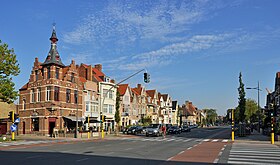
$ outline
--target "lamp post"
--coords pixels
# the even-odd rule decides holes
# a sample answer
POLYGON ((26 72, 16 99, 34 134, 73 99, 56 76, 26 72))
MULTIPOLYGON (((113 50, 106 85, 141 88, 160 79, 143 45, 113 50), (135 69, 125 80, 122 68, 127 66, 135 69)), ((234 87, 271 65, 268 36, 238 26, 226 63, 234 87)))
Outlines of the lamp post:
POLYGON ((263 91, 259 88, 259 80, 258 82, 258 86, 254 88, 251 88, 249 87, 245 89, 253 89, 258 91, 258 101, 257 99, 258 113, 257 111, 258 115, 258 132, 260 132, 260 115, 259 102, 259 91, 263 91))
POLYGON ((78 136, 78 83, 76 89, 76 90, 74 94, 75 95, 75 99, 74 97, 76 104, 76 126, 74 138, 77 138, 78 136))

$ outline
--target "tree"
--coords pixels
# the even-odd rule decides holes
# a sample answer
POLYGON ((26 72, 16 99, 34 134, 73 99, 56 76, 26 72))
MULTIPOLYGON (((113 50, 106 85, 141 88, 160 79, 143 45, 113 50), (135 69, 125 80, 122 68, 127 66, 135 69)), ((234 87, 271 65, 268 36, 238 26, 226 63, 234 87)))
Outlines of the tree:
POLYGON ((17 99, 18 95, 17 91, 15 91, 15 85, 12 80, 12 76, 17 76, 20 72, 18 61, 16 59, 16 54, 15 54, 13 49, 9 49, 7 44, 6 43, 2 43, 1 39, 0 42, 0 85, 1 83, 0 90, 0 101, 9 103, 10 104, 14 102, 17 99))
POLYGON ((217 114, 216 110, 214 109, 205 109, 206 115, 206 119, 207 123, 214 125, 214 124, 216 120, 218 115, 217 114))
POLYGON ((119 111, 120 105, 120 95, 118 91, 117 90, 116 104, 115 120, 116 124, 116 131, 118 135, 119 129, 120 115, 119 111))
POLYGON ((244 122, 245 118, 245 114, 246 102, 245 94, 244 85, 242 81, 242 75, 240 71, 239 78, 239 86, 238 90, 239 94, 239 106, 238 104, 239 112, 239 118, 240 122, 244 122))
POLYGON ((258 121, 257 116, 258 106, 255 100, 251 99, 247 99, 246 101, 246 105, 245 116, 246 121, 250 121, 250 123, 255 122, 253 121, 258 121))

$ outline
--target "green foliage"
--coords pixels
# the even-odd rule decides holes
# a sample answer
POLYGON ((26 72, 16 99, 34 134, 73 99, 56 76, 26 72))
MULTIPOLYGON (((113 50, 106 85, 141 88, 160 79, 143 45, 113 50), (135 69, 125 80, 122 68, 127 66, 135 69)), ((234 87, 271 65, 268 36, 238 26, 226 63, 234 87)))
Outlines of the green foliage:
POLYGON ((239 112, 239 120, 240 122, 244 122, 245 118, 245 112, 246 104, 246 100, 245 96, 246 94, 244 89, 244 85, 242 81, 242 75, 240 71, 239 78, 239 86, 238 90, 239 94, 239 106, 238 104, 239 112))
POLYGON ((120 108, 120 95, 118 91, 117 90, 116 104, 115 120, 115 121, 117 124, 118 125, 119 125, 120 119, 119 106, 120 108))
POLYGON ((141 123, 145 126, 147 126, 151 124, 152 122, 152 121, 151 117, 147 116, 148 117, 144 117, 141 119, 141 123))
POLYGON ((249 99, 248 100, 247 98, 246 103, 245 117, 246 121, 248 121, 253 122, 258 121, 257 116, 258 106, 255 100, 249 99))
POLYGON ((15 85, 12 81, 12 76, 17 76, 20 72, 18 61, 16 59, 16 54, 15 54, 13 49, 9 49, 7 44, 1 42, 1 39, 0 41, 0 85, 1 83, 0 90, 0 101, 6 102, 9 103, 9 104, 15 102, 13 101, 17 99, 18 94, 15 90, 15 85))
POLYGON ((214 125, 214 124, 216 121, 218 115, 217 114, 216 110, 214 109, 205 109, 206 115, 206 122, 210 124, 214 125))

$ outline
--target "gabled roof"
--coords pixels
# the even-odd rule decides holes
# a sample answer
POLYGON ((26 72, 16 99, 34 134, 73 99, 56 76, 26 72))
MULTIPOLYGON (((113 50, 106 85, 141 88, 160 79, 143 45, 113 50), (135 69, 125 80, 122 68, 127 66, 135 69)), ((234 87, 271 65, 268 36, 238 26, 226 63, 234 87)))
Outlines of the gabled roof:
POLYGON ((126 91, 128 88, 128 84, 122 84, 118 85, 118 91, 121 97, 122 96, 126 93, 126 91))
POLYGON ((28 87, 28 83, 27 83, 18 90, 26 90, 28 87))
POLYGON ((131 88, 131 91, 137 95, 141 95, 137 92, 136 88, 131 88))
POLYGON ((146 90, 147 95, 151 97, 153 99, 154 99, 156 91, 157 90, 146 90))
POLYGON ((168 94, 161 94, 161 96, 162 96, 164 101, 166 102, 168 97, 168 94))

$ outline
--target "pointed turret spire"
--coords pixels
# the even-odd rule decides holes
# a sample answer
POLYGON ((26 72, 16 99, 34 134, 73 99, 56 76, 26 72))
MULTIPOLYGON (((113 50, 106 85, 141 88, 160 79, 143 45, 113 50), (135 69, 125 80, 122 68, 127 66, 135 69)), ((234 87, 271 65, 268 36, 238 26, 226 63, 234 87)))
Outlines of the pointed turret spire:
POLYGON ((55 26, 55 24, 53 24, 53 29, 52 34, 50 38, 51 44, 51 48, 45 61, 42 65, 53 64, 59 65, 60 66, 64 66, 64 65, 61 60, 58 52, 57 49, 56 42, 57 44, 58 39, 56 35, 55 26))

